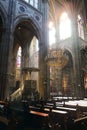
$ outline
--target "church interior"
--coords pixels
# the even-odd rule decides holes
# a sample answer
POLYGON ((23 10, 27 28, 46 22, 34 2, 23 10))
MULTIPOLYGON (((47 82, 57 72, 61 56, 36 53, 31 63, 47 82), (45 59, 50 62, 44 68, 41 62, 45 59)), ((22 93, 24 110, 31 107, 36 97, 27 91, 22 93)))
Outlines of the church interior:
POLYGON ((1 52, 0 59, 0 130, 55 130, 87 130, 87 5, 87 0, 0 0, 0 54, 1 52))

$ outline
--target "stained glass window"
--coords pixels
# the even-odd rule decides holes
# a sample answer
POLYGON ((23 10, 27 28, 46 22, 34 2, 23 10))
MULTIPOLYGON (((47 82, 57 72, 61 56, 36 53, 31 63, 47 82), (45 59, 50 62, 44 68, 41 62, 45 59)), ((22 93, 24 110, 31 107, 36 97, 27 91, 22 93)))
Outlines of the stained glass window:
POLYGON ((25 0, 25 1, 36 8, 38 8, 38 0, 25 0))
POLYGON ((83 40, 84 38, 84 32, 83 25, 83 21, 80 15, 78 15, 78 21, 77 19, 78 23, 78 28, 79 38, 80 36, 83 40))
POLYGON ((21 66, 21 47, 19 47, 17 54, 17 63, 16 61, 17 65, 17 68, 20 68, 21 66))

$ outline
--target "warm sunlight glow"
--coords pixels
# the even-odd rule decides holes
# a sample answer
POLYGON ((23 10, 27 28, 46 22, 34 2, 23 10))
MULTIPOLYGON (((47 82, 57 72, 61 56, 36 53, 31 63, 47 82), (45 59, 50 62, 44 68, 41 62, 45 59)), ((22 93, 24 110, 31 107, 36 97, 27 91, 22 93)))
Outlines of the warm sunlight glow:
POLYGON ((81 20, 81 17, 82 16, 78 15, 78 20, 81 20))
MULTIPOLYGON (((60 20, 59 28, 59 32, 60 40, 63 40, 71 36, 71 22, 69 18, 68 17, 67 13, 64 12, 61 17, 60 20)), ((49 45, 50 45, 54 44, 56 40, 55 36, 56 30, 52 22, 49 22, 49 45)))
POLYGON ((49 29, 52 29, 53 27, 53 23, 54 22, 50 21, 48 27, 49 25, 49 29))
POLYGON ((61 20, 65 20, 67 18, 67 14, 68 13, 64 12, 61 17, 61 20))
POLYGON ((67 38, 71 36, 71 22, 69 18, 68 17, 67 13, 64 12, 61 17, 60 22, 59 28, 60 36, 61 41, 62 40, 67 38))
POLYGON ((51 45, 55 43, 55 30, 54 26, 52 22, 49 22, 49 45, 51 45))

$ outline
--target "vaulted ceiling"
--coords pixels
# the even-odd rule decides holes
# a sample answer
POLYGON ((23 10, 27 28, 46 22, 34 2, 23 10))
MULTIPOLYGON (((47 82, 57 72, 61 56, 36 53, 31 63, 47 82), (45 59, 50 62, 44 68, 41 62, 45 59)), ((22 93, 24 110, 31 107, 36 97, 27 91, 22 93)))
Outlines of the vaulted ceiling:
POLYGON ((37 36, 36 32, 32 24, 28 21, 24 21, 20 23, 19 23, 15 30, 14 35, 15 39, 19 44, 20 46, 24 46, 24 44, 28 42, 29 43, 30 43, 33 37, 33 36, 37 36))

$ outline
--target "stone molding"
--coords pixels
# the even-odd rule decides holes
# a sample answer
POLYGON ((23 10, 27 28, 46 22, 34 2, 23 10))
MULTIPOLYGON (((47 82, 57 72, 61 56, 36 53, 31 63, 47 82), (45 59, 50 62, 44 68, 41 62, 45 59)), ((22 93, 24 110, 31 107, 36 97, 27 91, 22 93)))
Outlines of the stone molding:
MULTIPOLYGON (((14 21, 18 18, 21 19, 19 18, 24 17, 25 19, 25 17, 29 19, 33 19, 35 23, 38 23, 36 24, 40 27, 38 28, 42 28, 42 14, 43 13, 39 12, 40 11, 36 9, 30 5, 23 1, 22 1, 16 0, 18 1, 14 1, 15 7, 13 11, 14 13, 14 17, 13 15, 14 21)), ((0 6, 4 8, 5 12, 9 15, 9 11, 8 13, 9 9, 9 4, 10 0, 0 0, 0 6)))
POLYGON ((41 29, 42 27, 42 14, 37 10, 30 5, 22 1, 17 1, 16 3, 15 14, 15 18, 14 19, 18 18, 19 17, 23 17, 23 16, 27 18, 31 18, 38 24, 41 29))
POLYGON ((8 13, 9 4, 9 0, 0 0, 0 5, 4 7, 4 10, 8 13))

